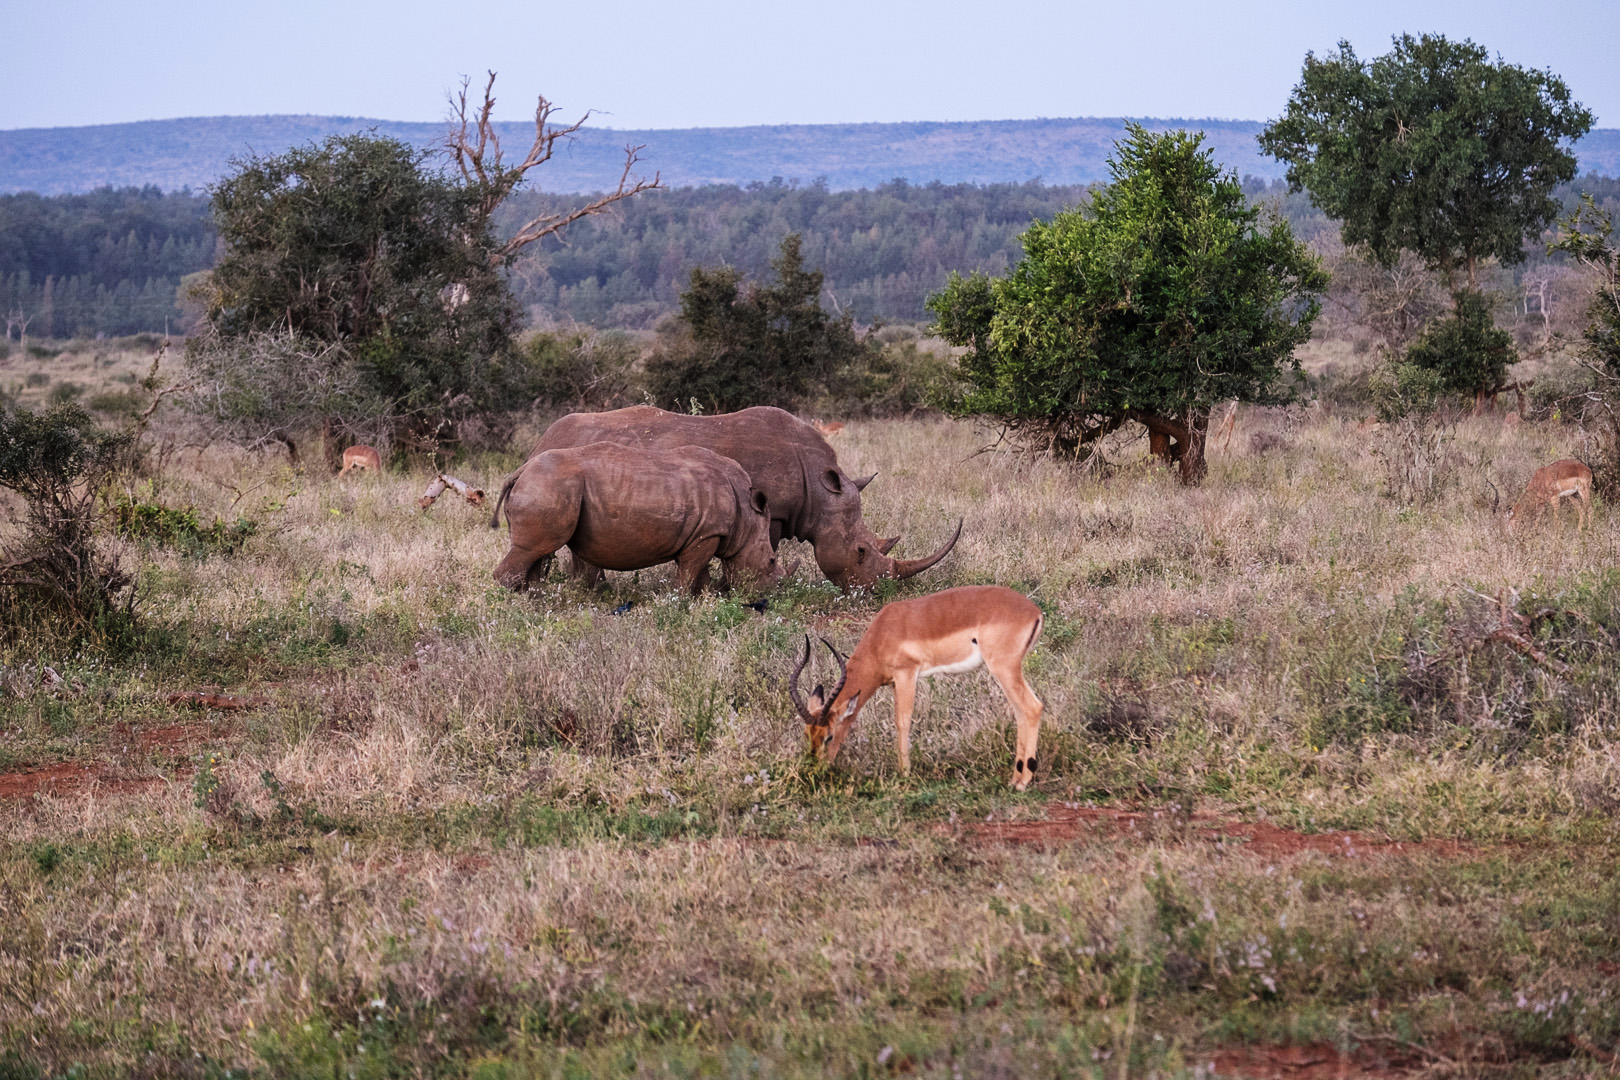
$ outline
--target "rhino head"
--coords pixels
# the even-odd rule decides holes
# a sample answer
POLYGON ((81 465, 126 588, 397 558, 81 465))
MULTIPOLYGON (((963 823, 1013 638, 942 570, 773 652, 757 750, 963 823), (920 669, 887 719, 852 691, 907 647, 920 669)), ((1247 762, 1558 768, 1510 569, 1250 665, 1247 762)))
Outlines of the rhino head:
POLYGON ((773 588, 797 570, 797 562, 784 568, 771 544, 770 520, 766 493, 757 489, 747 489, 745 497, 739 499, 737 527, 730 541, 730 553, 722 553, 726 566, 726 581, 728 585, 739 584, 747 588, 762 591, 773 588))
POLYGON ((865 523, 862 515, 860 493, 877 474, 851 479, 834 468, 828 468, 819 479, 819 518, 813 542, 816 561, 825 576, 842 589, 869 587, 882 577, 904 579, 931 568, 949 554, 960 535, 962 524, 960 520, 952 538, 930 556, 918 559, 896 559, 888 554, 899 543, 900 537, 880 538, 865 523))

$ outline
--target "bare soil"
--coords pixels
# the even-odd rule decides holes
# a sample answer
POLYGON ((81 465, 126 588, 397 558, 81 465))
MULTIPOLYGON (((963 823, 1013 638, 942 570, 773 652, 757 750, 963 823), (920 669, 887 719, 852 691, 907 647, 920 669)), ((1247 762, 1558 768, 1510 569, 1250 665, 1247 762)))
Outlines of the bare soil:
POLYGON ((1412 1075, 1421 1069, 1423 1062, 1413 1054, 1388 1053, 1379 1048, 1363 1045, 1347 1055, 1332 1045, 1319 1043, 1293 1046, 1234 1046, 1218 1050, 1210 1062, 1216 1077, 1239 1077, 1245 1080, 1384 1080, 1412 1075))
POLYGON ((1244 822, 1207 815, 1187 815, 1168 811, 1132 810, 1060 804, 1049 809, 1046 819, 1005 821, 965 822, 934 826, 937 831, 977 843, 1052 844, 1072 842, 1090 837, 1121 834, 1166 842, 1209 842, 1221 849, 1264 858, 1287 858, 1311 852, 1327 856, 1353 858, 1369 856, 1425 853, 1457 856, 1467 849, 1454 841, 1399 841, 1352 831, 1303 833, 1264 822, 1244 822))

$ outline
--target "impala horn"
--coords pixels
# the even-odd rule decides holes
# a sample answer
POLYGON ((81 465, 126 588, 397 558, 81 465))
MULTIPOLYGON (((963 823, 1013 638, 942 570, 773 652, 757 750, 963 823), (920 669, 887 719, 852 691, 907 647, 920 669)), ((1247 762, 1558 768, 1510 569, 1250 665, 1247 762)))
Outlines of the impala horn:
POLYGON ((842 654, 826 639, 822 638, 823 643, 833 655, 840 668, 840 677, 838 682, 831 692, 823 699, 826 706, 830 706, 833 701, 837 699, 847 680, 847 674, 846 657, 842 654))
POLYGON ((894 559, 894 577, 898 580, 903 580, 928 569, 940 562, 950 553, 960 536, 964 522, 960 519, 952 538, 932 555, 921 559, 894 559))
POLYGON ((803 658, 799 660, 790 677, 789 686, 790 697, 801 719, 807 724, 814 724, 815 722, 803 700, 798 687, 798 681, 802 672, 809 662, 812 648, 810 636, 806 633, 805 638, 806 648, 803 658))

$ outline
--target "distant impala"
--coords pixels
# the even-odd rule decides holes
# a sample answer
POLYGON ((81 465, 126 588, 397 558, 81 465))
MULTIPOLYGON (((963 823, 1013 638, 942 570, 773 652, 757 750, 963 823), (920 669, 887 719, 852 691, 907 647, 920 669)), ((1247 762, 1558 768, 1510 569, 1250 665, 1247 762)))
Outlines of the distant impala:
POLYGON ((1033 779, 1037 769, 1037 739, 1043 707, 1024 677, 1023 664, 1045 622, 1039 608, 1022 594, 997 586, 968 586, 886 605, 878 614, 848 660, 824 640, 841 668, 840 680, 828 697, 818 685, 806 703, 801 697, 797 680, 810 659, 811 643, 807 634, 805 654, 790 677, 789 693, 806 728, 811 747, 824 761, 833 761, 862 708, 880 687, 893 685, 900 774, 910 773, 910 725, 918 677, 966 672, 984 664, 1002 688, 1014 711, 1017 727, 1013 788, 1023 791, 1033 779))
POLYGON ((343 451, 340 477, 352 470, 359 469, 381 474, 381 460, 379 452, 371 446, 362 444, 349 447, 343 451))
POLYGON ((1578 531, 1584 531, 1590 508, 1593 475, 1591 469, 1583 463, 1572 459, 1563 459, 1537 470, 1532 476, 1521 498, 1507 513, 1507 526, 1510 531, 1525 518, 1539 519, 1546 507, 1551 506, 1555 525, 1559 517, 1559 507, 1564 497, 1575 498, 1578 518, 1578 531))

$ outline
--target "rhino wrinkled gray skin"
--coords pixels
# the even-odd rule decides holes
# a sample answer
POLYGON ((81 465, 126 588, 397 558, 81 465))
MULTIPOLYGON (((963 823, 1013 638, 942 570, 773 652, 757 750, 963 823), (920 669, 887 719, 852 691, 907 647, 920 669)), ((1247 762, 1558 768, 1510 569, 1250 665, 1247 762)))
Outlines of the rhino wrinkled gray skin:
POLYGON ((738 463, 699 446, 680 446, 654 452, 604 441, 579 447, 550 450, 532 457, 502 488, 491 525, 497 528, 502 504, 506 507, 512 545, 493 573, 498 584, 515 589, 544 578, 554 552, 566 545, 589 578, 600 581, 603 570, 639 570, 672 560, 678 563, 681 584, 697 594, 708 584, 710 559, 721 558, 727 586, 772 587, 785 576, 771 545, 767 497, 754 488, 738 463))
POLYGON ((938 563, 952 548, 962 528, 939 551, 923 559, 895 559, 887 555, 900 538, 880 539, 862 519, 860 492, 873 477, 851 478, 839 468, 834 450, 815 428, 785 411, 771 407, 755 407, 728 414, 695 417, 642 405, 601 413, 572 413, 554 422, 536 444, 533 454, 604 441, 662 452, 683 445, 699 445, 740 463, 756 489, 766 493, 771 518, 770 541, 773 549, 783 537, 811 542, 819 567, 829 580, 844 588, 868 586, 885 577, 906 578, 938 563))

